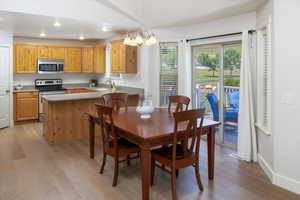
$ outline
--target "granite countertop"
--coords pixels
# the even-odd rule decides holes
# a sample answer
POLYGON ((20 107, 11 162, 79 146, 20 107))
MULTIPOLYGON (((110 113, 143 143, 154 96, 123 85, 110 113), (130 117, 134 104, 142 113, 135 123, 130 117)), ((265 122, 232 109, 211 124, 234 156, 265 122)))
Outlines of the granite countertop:
MULTIPOLYGON (((99 92, 104 91, 107 93, 107 92, 114 92, 111 90, 113 89, 107 88, 107 85, 99 83, 98 86, 94 87, 89 87, 89 84, 87 83, 80 83, 76 84, 76 83, 74 84, 63 84, 63 87, 67 89, 73 89, 78 88, 94 90, 99 90, 99 92)), ((122 92, 132 94, 132 95, 137 94, 143 94, 144 90, 145 89, 131 87, 119 86, 118 87, 116 91, 114 91, 115 92, 122 92)), ((29 92, 38 91, 35 87, 34 85, 24 85, 22 89, 18 90, 14 88, 13 92, 15 93, 20 92, 29 92)))
POLYGON ((144 91, 144 89, 138 88, 126 87, 120 86, 115 90, 105 87, 105 85, 100 85, 96 87, 89 87, 88 84, 67 84, 63 86, 65 87, 63 88, 70 89, 79 88, 83 88, 97 91, 97 92, 77 93, 69 94, 65 94, 47 95, 43 95, 44 99, 50 102, 69 101, 75 100, 90 99, 100 98, 105 94, 114 92, 118 92, 127 93, 130 95, 142 95, 144 91))
POLYGON ((23 88, 19 90, 18 90, 14 88, 13 92, 15 93, 22 92, 34 92, 39 91, 33 86, 23 86, 23 88))

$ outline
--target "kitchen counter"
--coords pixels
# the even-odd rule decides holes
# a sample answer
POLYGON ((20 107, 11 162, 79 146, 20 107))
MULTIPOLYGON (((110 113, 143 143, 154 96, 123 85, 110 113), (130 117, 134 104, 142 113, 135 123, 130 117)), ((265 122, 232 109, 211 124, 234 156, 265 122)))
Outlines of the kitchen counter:
POLYGON ((77 87, 73 87, 76 85, 70 85, 68 86, 64 85, 65 88, 68 89, 80 88, 92 90, 97 91, 95 92, 80 93, 68 94, 61 94, 47 95, 43 95, 43 99, 50 102, 67 101, 77 100, 92 99, 96 99, 100 98, 105 94, 115 92, 123 93, 127 93, 130 95, 142 95, 144 90, 143 89, 135 88, 124 87, 120 87, 115 90, 109 89, 110 88, 98 87, 91 87, 81 86, 81 88, 78 84, 77 87))
MULTIPOLYGON (((94 90, 97 92, 86 92, 80 93, 63 94, 43 95, 43 109, 44 113, 43 130, 43 135, 46 140, 49 144, 54 144, 67 143, 71 141, 78 140, 88 140, 89 126, 87 115, 84 113, 90 112, 95 110, 95 103, 99 103, 100 98, 105 94, 113 92, 124 92, 129 94, 127 104, 129 106, 137 106, 139 101, 139 96, 143 93, 143 89, 123 87, 119 87, 116 91, 112 91, 111 89, 105 88, 102 86, 91 88, 87 85, 73 84, 71 85, 64 85, 65 88, 70 89, 79 89, 79 93, 81 88, 82 89, 94 90)), ((97 134, 101 133, 101 131, 96 126, 97 134)))
POLYGON ((39 91, 33 86, 23 86, 23 88, 19 90, 18 90, 14 88, 13 92, 15 93, 24 92, 34 92, 39 91))

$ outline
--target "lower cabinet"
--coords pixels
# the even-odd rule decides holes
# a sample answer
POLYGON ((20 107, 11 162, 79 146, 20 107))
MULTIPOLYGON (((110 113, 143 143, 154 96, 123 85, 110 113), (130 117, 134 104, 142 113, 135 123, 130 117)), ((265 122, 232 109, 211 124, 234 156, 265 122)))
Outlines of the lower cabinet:
POLYGON ((16 121, 33 120, 38 119, 38 92, 17 92, 19 93, 14 93, 14 120, 16 121))

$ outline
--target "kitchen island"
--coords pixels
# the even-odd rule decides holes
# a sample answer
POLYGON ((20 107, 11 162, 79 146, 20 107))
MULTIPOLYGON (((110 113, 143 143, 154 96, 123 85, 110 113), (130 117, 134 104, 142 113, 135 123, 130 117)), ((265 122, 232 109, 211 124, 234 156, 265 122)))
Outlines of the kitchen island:
POLYGON ((94 103, 100 102, 101 97, 105 94, 115 92, 123 92, 129 94, 128 101, 128 106, 134 106, 138 105, 139 96, 143 94, 143 89, 133 88, 122 88, 115 91, 105 88, 96 88, 92 89, 88 89, 86 93, 82 88, 79 92, 53 95, 47 95, 43 96, 43 108, 44 112, 43 131, 43 135, 46 140, 49 144, 58 144, 65 143, 76 140, 84 140, 88 139, 89 129, 88 117, 84 114, 87 112, 92 111, 95 109, 94 103))

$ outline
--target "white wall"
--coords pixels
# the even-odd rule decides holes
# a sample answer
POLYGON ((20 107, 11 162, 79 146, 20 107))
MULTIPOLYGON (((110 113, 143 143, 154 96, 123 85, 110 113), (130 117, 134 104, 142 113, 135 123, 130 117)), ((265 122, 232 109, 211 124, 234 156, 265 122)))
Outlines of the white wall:
POLYGON ((206 22, 201 23, 191 26, 175 27, 164 29, 158 29, 154 31, 157 33, 160 40, 170 40, 170 38, 177 39, 177 40, 194 38, 210 36, 226 34, 231 33, 240 32, 245 29, 251 29, 256 27, 256 12, 251 12, 242 15, 234 16, 217 20, 206 22))
POLYGON ((272 128, 274 136, 274 170, 275 172, 274 183, 297 193, 300 194, 300 161, 299 157, 300 147, 300 143, 299 124, 300 120, 299 116, 300 110, 300 88, 299 79, 300 70, 299 49, 298 45, 300 44, 300 28, 297 22, 300 18, 300 11, 299 13, 300 4, 300 0, 274 0, 274 18, 273 22, 274 26, 274 42, 273 47, 274 51, 273 70, 274 74, 273 85, 274 104, 272 113, 273 121, 272 128))

